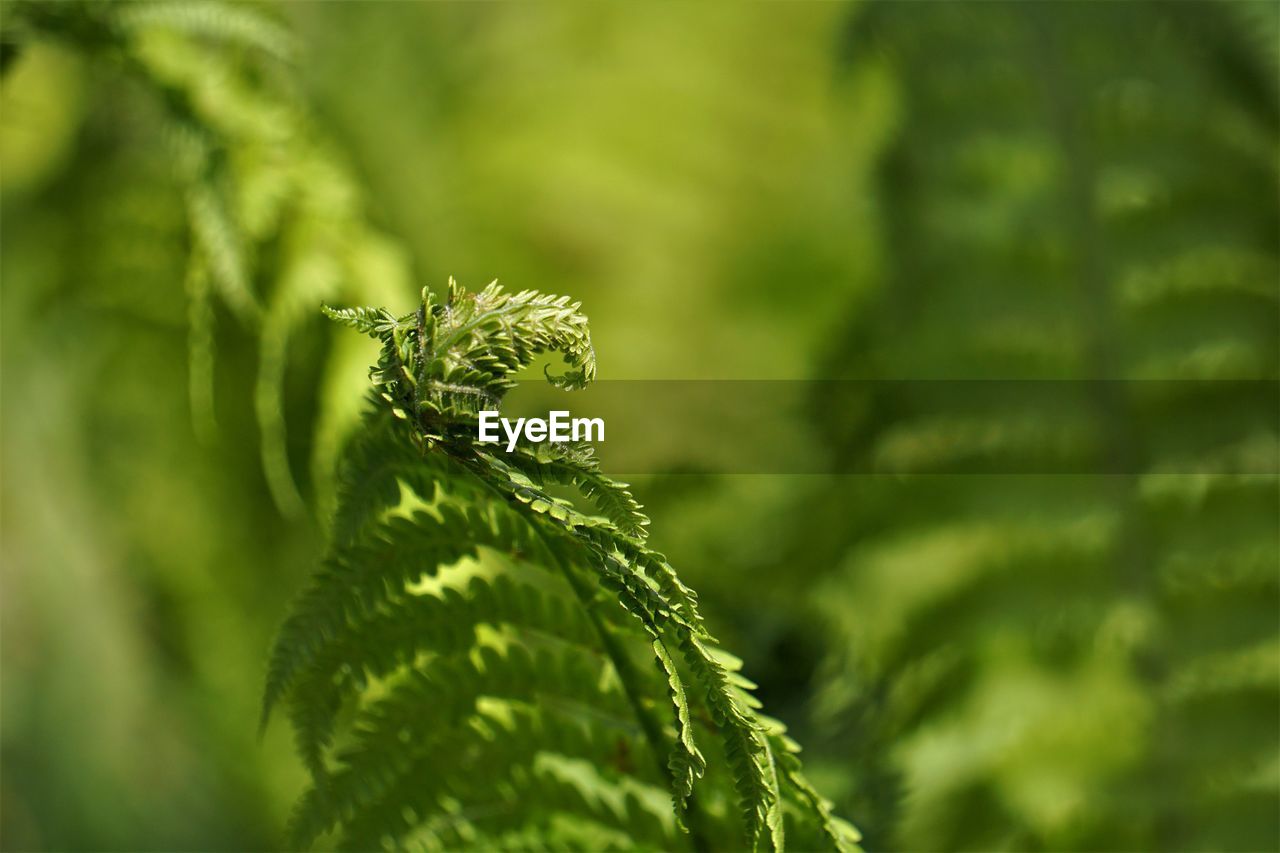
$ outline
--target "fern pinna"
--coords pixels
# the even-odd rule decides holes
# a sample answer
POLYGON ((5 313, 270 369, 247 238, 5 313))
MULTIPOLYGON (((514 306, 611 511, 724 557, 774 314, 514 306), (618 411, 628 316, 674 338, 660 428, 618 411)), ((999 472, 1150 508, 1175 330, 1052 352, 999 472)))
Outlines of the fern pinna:
POLYGON ((549 444, 505 451, 475 442, 478 411, 496 406, 521 370, 542 352, 562 352, 569 371, 548 379, 565 390, 582 387, 595 376, 594 354, 585 318, 567 297, 505 292, 495 284, 471 295, 451 282, 444 303, 425 291, 420 309, 401 318, 379 309, 328 310, 329 316, 381 341, 373 405, 345 460, 330 552, 283 627, 271 660, 263 718, 284 698, 314 784, 297 807, 292 831, 299 845, 336 832, 343 847, 777 848, 851 849, 859 836, 802 777, 796 747, 779 722, 762 715, 735 658, 716 647, 698 612, 696 597, 645 540, 647 520, 626 487, 602 474, 587 447, 549 444), (551 489, 577 494, 601 514, 590 514, 551 489))

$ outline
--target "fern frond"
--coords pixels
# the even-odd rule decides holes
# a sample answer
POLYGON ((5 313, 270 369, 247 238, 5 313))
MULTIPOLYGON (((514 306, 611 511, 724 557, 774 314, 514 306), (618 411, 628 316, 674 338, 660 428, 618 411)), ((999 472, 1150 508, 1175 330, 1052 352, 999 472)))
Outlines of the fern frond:
POLYGON ((826 746, 861 769, 844 807, 857 809, 874 844, 909 848, 1273 847, 1280 837, 1274 804, 1226 783, 1208 799, 1200 779, 1238 777, 1238 767, 1261 766, 1276 752, 1280 688, 1273 666, 1280 639, 1274 607, 1280 576, 1274 384, 1280 350, 1275 71, 1273 34, 1280 17, 1274 4, 970 4, 919 17, 892 3, 872 3, 857 13, 849 53, 860 69, 891 79, 903 118, 878 175, 887 251, 876 298, 859 297, 852 326, 834 344, 825 376, 926 381, 873 383, 858 408, 816 399, 822 423, 839 424, 833 451, 870 469, 911 474, 825 490, 804 508, 820 519, 801 538, 829 528, 845 532, 819 560, 808 537, 796 542, 788 558, 838 568, 813 584, 813 606, 828 616, 832 645, 822 697, 826 746), (1051 422, 1029 398, 1024 379, 1070 401, 1051 422), (960 79, 927 72, 940 55, 965 72, 960 79), (990 405, 977 406, 968 379, 995 391, 990 405), (1045 784, 1056 790, 1051 809, 1033 793, 1045 784), (977 468, 1022 476, 951 475, 977 468), (1156 30, 1168 36, 1158 44, 1139 36, 1156 30))
POLYGON ((128 33, 154 29, 163 29, 198 38, 215 41, 263 52, 281 61, 291 61, 295 58, 296 47, 293 35, 279 23, 245 4, 220 2, 216 0, 182 0, 168 3, 152 2, 129 4, 120 9, 118 16, 119 26, 128 33))
MULTIPOLYGON (((274 500, 285 514, 300 514, 305 502, 288 460, 282 398, 291 340, 304 324, 313 321, 316 303, 338 299, 386 302, 407 292, 407 264, 365 220, 358 189, 340 158, 325 144, 299 98, 300 88, 293 79, 294 38, 283 24, 251 5, 207 0, 101 3, 82 1, 61 3, 17 3, 15 15, 27 36, 68 40, 90 56, 122 67, 163 108, 161 136, 169 144, 174 174, 184 193, 191 247, 188 276, 190 296, 191 406, 196 429, 204 435, 212 429, 212 338, 209 301, 216 296, 246 328, 261 336, 260 359, 253 396, 260 428, 262 465, 274 500)), ((316 454, 335 451, 359 418, 344 395, 325 395, 317 431, 316 454)), ((324 499, 331 487, 323 479, 314 485, 324 499)))
POLYGON ((326 644, 349 622, 382 608, 394 591, 467 557, 476 557, 476 548, 483 545, 505 552, 516 552, 521 532, 512 522, 476 506, 462 508, 445 503, 430 511, 419 509, 406 516, 391 516, 377 523, 356 542, 333 551, 313 579, 311 586, 299 599, 282 628, 270 664, 263 711, 264 722, 276 700, 286 691, 298 671, 312 663, 326 644))
POLYGON ((187 195, 188 209, 196 250, 193 254, 193 263, 206 265, 210 276, 222 298, 243 322, 255 323, 261 312, 259 301, 251 286, 240 229, 230 211, 224 188, 216 173, 190 186, 187 195))
POLYGON ((523 447, 503 458, 506 464, 518 469, 541 489, 555 484, 575 489, 588 499, 626 536, 641 539, 646 537, 649 520, 625 483, 620 483, 601 473, 591 447, 563 449, 558 444, 532 449, 523 447))
POLYGON ((193 425, 197 436, 203 444, 211 443, 216 433, 216 420, 214 404, 215 336, 215 320, 207 266, 202 262, 188 263, 186 278, 186 288, 188 303, 188 382, 193 425))
POLYGON ((391 331, 396 327, 398 320, 384 309, 362 308, 333 308, 326 305, 322 307, 324 315, 335 321, 350 327, 363 334, 376 338, 383 334, 391 331))
POLYGON ((527 290, 511 296, 494 285, 470 295, 451 281, 442 303, 425 291, 420 310, 399 317, 381 309, 325 309, 330 317, 380 341, 381 355, 371 374, 376 402, 340 473, 338 514, 331 551, 282 628, 269 668, 263 718, 286 695, 300 750, 315 779, 294 820, 299 843, 339 829, 349 847, 422 845, 430 849, 490 843, 571 844, 589 837, 604 845, 685 846, 673 830, 686 827, 698 845, 784 848, 788 824, 799 837, 837 850, 855 843, 800 774, 799 763, 775 721, 764 721, 737 660, 716 648, 697 611, 696 597, 643 539, 647 522, 627 488, 606 477, 583 448, 521 448, 510 455, 476 443, 479 406, 497 406, 514 383, 514 374, 547 350, 564 354, 569 370, 551 381, 563 387, 581 386, 596 373, 590 333, 576 302, 527 290), (550 485, 573 487, 605 515, 590 515, 544 491, 550 485), (650 794, 659 789, 672 799, 666 817, 655 822, 650 794), (340 710, 359 709, 345 736, 337 734, 340 710), (716 768, 703 747, 716 742, 716 768), (740 820, 723 810, 735 799, 740 820))

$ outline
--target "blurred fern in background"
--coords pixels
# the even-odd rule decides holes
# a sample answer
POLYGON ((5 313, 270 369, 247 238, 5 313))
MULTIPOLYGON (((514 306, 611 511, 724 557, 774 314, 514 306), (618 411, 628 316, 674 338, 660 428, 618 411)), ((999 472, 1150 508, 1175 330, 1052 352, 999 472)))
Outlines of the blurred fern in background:
MULTIPOLYGON (((401 249, 364 221, 359 188, 311 120, 294 77, 297 59, 293 36, 280 21, 251 5, 199 2, 109 4, 20 2, 5 7, 18 37, 61 40, 117 74, 144 97, 158 126, 151 131, 167 147, 168 161, 182 195, 187 223, 186 293, 188 297, 189 389, 194 427, 206 443, 215 439, 215 299, 260 339, 254 394, 265 476, 275 502, 289 515, 303 512, 303 501, 290 466, 281 395, 285 381, 288 342, 316 320, 315 305, 326 299, 386 300, 408 291, 408 270, 401 249)), ((362 374, 367 352, 337 345, 329 354, 317 395, 319 399, 312 466, 317 487, 326 490, 332 458, 359 413, 349 390, 362 374)))
POLYGON ((1276 380, 1280 369, 1280 284, 1275 7, 1258 4, 982 4, 915 7, 885 2, 864 9, 845 37, 853 73, 889 74, 899 92, 901 125, 879 168, 885 270, 878 294, 858 303, 820 368, 822 377, 938 381, 861 383, 854 397, 827 396, 814 403, 835 454, 866 475, 814 496, 796 516, 813 518, 789 559, 836 568, 813 578, 812 594, 832 631, 817 690, 827 745, 843 750, 855 780, 847 805, 863 818, 870 845, 915 849, 1269 849, 1280 840, 1280 582, 1276 380), (1045 390, 1067 405, 1045 407, 1045 390))

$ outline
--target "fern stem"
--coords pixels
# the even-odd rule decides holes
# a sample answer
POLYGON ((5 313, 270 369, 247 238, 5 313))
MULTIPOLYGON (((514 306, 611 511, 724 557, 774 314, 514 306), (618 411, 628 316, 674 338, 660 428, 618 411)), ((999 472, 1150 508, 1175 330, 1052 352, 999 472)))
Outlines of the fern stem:
MULTIPOLYGON (((661 721, 644 701, 644 692, 633 662, 614 634, 599 616, 591 589, 583 583, 582 579, 560 555, 544 530, 537 524, 530 524, 530 528, 544 546, 548 563, 555 564, 582 606, 612 665, 653 756, 659 776, 675 798, 676 784, 666 759, 670 749, 661 721)), ((686 800, 684 817, 693 849, 699 853, 712 850, 703 813, 698 805, 695 791, 691 791, 686 800)), ((503 503, 510 503, 509 498, 485 478, 474 460, 456 460, 503 503)))
MULTIPOLYGON (((591 591, 573 569, 553 552, 552 557, 586 611, 593 627, 618 676, 627 698, 650 746, 659 773, 670 791, 675 791, 675 782, 665 757, 670 750, 660 721, 650 706, 645 703, 643 690, 633 662, 614 634, 599 616, 591 591)), ((707 840, 703 814, 696 803, 696 792, 688 796, 685 816, 692 845, 695 851, 709 851, 711 847, 707 840)))

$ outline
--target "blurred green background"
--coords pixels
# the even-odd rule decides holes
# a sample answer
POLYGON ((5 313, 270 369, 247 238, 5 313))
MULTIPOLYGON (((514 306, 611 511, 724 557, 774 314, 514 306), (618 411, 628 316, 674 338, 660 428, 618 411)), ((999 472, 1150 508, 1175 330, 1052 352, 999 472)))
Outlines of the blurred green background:
POLYGON ((3 667, 0 845, 7 850, 275 849, 303 776, 282 723, 254 735, 266 653, 276 625, 323 547, 326 467, 362 391, 369 350, 332 334, 315 310, 322 298, 413 304, 415 289, 447 280, 569 293, 585 305, 605 379, 1058 380, 1161 380, 1089 391, 1082 423, 1042 422, 1011 392, 984 421, 902 383, 859 385, 857 395, 812 394, 812 428, 849 476, 668 474, 633 484, 653 516, 653 540, 702 597, 709 622, 802 745, 809 775, 877 849, 1280 849, 1280 458, 1273 398, 1213 379, 1280 379, 1280 5, 1239 1, 1171 3, 421 4, 294 3, 265 7, 281 28, 252 35, 204 4, 112 31, 107 6, 3 5, 4 77, 0 93, 3 667), (199 190, 218 179, 243 241, 244 286, 266 306, 261 319, 242 309, 199 190), (973 473, 975 458, 1017 468, 1065 445, 1070 474, 973 473), (188 264, 193 251, 211 254, 214 299, 188 264), (296 40, 297 58, 281 63, 257 55, 283 37, 296 40), (230 21, 214 39, 193 23, 230 21))

